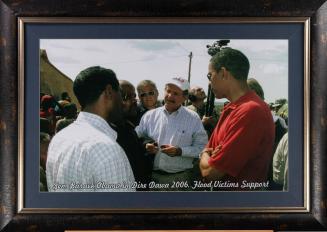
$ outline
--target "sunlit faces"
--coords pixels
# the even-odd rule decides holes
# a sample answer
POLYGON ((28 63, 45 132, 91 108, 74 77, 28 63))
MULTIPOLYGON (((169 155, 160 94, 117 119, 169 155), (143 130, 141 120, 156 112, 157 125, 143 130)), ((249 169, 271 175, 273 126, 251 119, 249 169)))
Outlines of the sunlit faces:
POLYGON ((138 96, 142 105, 147 109, 151 109, 155 108, 157 102, 158 94, 157 90, 151 85, 146 85, 139 88, 138 96))
POLYGON ((165 88, 165 94, 164 98, 165 102, 165 107, 168 112, 173 112, 177 110, 182 104, 186 99, 186 96, 183 95, 183 91, 178 87, 172 84, 167 84, 165 88))
POLYGON ((210 61, 208 69, 208 74, 207 76, 211 85, 212 90, 215 95, 215 97, 219 99, 224 98, 225 98, 225 92, 223 91, 226 91, 225 85, 225 81, 223 79, 223 71, 221 68, 218 73, 214 68, 213 64, 210 61))
POLYGON ((199 87, 194 87, 192 90, 193 93, 196 98, 200 100, 204 100, 206 98, 206 94, 203 88, 199 87))

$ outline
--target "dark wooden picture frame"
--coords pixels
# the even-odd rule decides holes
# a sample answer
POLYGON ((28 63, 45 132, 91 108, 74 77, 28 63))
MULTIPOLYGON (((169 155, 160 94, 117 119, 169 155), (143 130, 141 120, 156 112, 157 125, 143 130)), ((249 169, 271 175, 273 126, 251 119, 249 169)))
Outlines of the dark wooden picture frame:
POLYGON ((33 1, 33 3, 13 1, 1 1, 0 39, 1 54, 0 65, 1 88, 0 101, 0 124, 1 174, 0 178, 1 188, 1 227, 8 231, 62 231, 66 229, 137 229, 141 230, 158 229, 261 229, 286 230, 323 230, 327 228, 326 209, 326 165, 327 89, 326 77, 327 49, 327 4, 322 1, 307 2, 277 1, 231 1, 222 3, 211 1, 179 1, 175 2, 161 1, 154 3, 147 1, 138 2, 106 1, 97 1, 91 3, 71 1, 33 1), (18 90, 18 50, 17 25, 18 17, 33 17, 72 17, 92 16, 115 17, 204 17, 247 17, 251 16, 262 17, 311 17, 311 88, 310 151, 311 157, 310 172, 311 194, 310 192, 311 207, 310 211, 305 213, 209 213, 176 213, 106 214, 71 214, 67 215, 57 214, 38 215, 17 213, 18 159, 18 90))

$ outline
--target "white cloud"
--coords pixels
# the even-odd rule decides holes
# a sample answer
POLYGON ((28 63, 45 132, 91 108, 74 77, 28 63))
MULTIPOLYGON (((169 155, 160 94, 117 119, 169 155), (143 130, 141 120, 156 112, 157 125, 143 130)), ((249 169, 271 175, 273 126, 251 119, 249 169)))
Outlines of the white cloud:
POLYGON ((261 68, 264 74, 268 74, 272 75, 275 74, 279 75, 285 73, 287 70, 287 68, 283 65, 272 63, 268 63, 264 64, 260 64, 259 66, 260 70, 261 68))
POLYGON ((153 52, 153 51, 157 51, 175 49, 178 45, 179 44, 175 41, 171 40, 133 40, 135 41, 130 41, 131 46, 137 49, 153 52))
MULTIPOLYGON (((208 64, 210 57, 207 53, 206 45, 211 44, 216 40, 142 40, 110 39, 50 39, 48 40, 42 39, 40 45, 41 49, 46 49, 50 61, 60 70, 71 78, 74 79, 80 71, 90 66, 99 65, 112 69, 116 72, 118 79, 126 79, 135 85, 140 81, 144 79, 151 79, 155 81, 162 97, 165 83, 171 78, 175 76, 181 76, 187 79, 189 60, 189 52, 193 52, 191 79, 191 85, 198 85, 207 90, 208 82, 206 76, 208 69, 208 64)), ((262 84, 267 96, 273 100, 281 95, 286 96, 288 87, 287 82, 288 78, 287 69, 288 45, 287 40, 231 40, 230 46, 240 50, 247 55, 251 63, 250 76, 254 77, 262 84), (271 89, 278 89, 275 93, 271 89), (273 78, 277 75, 279 79, 273 78)))

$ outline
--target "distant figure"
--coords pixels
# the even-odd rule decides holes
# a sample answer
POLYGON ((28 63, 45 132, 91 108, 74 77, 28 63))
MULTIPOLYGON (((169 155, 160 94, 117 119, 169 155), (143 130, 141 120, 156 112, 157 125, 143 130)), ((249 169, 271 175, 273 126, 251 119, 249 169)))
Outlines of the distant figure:
POLYGON ((50 121, 46 118, 44 118, 40 117, 40 132, 42 132, 46 133, 50 135, 51 134, 50 129, 50 121))
POLYGON ((158 100, 158 96, 159 94, 156 85, 153 81, 149 80, 142 80, 137 86, 138 97, 140 101, 137 108, 137 113, 136 118, 133 123, 137 126, 138 125, 140 121, 142 116, 149 110, 162 106, 162 104, 158 100))
POLYGON ((57 119, 56 118, 56 114, 55 110, 57 103, 54 97, 49 95, 43 95, 41 99, 40 106, 40 118, 44 118, 48 120, 49 122, 49 134, 52 135, 54 134, 55 130, 56 123, 57 119))
POLYGON ((46 93, 40 92, 40 99, 39 99, 41 103, 41 101, 43 96, 47 94, 44 94, 46 93))
POLYGON ((280 188, 275 190, 280 190, 287 191, 288 189, 288 133, 286 133, 282 138, 279 143, 275 152, 273 159, 273 181, 281 186, 280 187, 280 188))
MULTIPOLYGON (((288 128, 286 124, 284 119, 276 115, 275 111, 271 111, 273 117, 273 121, 275 125, 275 137, 274 142, 273 151, 275 151, 278 144, 281 139, 285 133, 287 133, 288 128)), ((264 100, 264 93, 263 89, 257 80, 253 78, 249 78, 247 81, 249 88, 255 91, 258 96, 263 100, 264 100)), ((276 190, 276 188, 279 188, 273 180, 273 175, 272 164, 272 160, 271 163, 269 167, 268 175, 268 179, 270 182, 269 190, 276 190)))
POLYGON ((208 78, 214 94, 217 99, 227 98, 230 102, 224 108, 217 125, 206 147, 201 154, 200 167, 203 178, 208 182, 220 180, 229 184, 221 186, 216 186, 213 190, 262 190, 268 188, 267 177, 269 165, 273 155, 274 131, 274 126, 271 113, 267 104, 253 91, 248 87, 247 81, 250 65, 246 56, 240 51, 230 48, 224 48, 210 59, 208 78), (257 188, 251 188, 243 183, 258 183, 257 188))
POLYGON ((272 105, 272 107, 273 111, 277 114, 282 106, 286 104, 287 104, 287 99, 283 98, 282 98, 275 100, 275 101, 272 105))
POLYGON ((51 138, 49 134, 42 132, 40 132, 40 172, 40 191, 48 191, 46 176, 46 170, 47 152, 48 148, 51 138))
POLYGON ((209 138, 218 120, 218 116, 215 110, 213 112, 213 116, 207 117, 205 114, 205 103, 204 101, 207 97, 202 87, 195 86, 190 89, 189 95, 189 99, 191 103, 187 108, 192 110, 196 112, 199 116, 202 121, 204 127, 207 132, 208 136, 209 138))
POLYGON ((75 122, 71 124, 54 136, 49 146, 46 170, 48 187, 49 191, 70 192, 85 192, 100 191, 109 192, 136 191, 129 185, 135 181, 132 170, 127 157, 123 150, 116 141, 117 137, 117 133, 110 127, 109 123, 117 123, 120 119, 122 115, 122 101, 120 92, 119 83, 114 72, 110 69, 94 66, 81 71, 76 78, 73 85, 74 92, 82 108, 75 122))
POLYGON ((69 103, 71 102, 71 98, 68 93, 69 92, 62 92, 61 96, 61 100, 59 101, 65 101, 69 103))
POLYGON ((77 112, 77 108, 75 104, 73 103, 69 103, 65 105, 64 106, 62 110, 63 116, 63 118, 57 121, 56 126, 55 133, 59 133, 58 132, 72 123, 76 120, 77 112))
POLYGON ((153 143, 146 143, 147 152, 154 155, 154 163, 152 175, 152 181, 157 184, 162 184, 160 188, 152 188, 153 191, 171 191, 175 190, 182 191, 187 191, 192 190, 192 185, 195 179, 193 171, 193 162, 207 142, 207 134, 197 113, 193 112, 182 105, 188 97, 189 84, 186 79, 178 78, 174 78, 165 85, 165 105, 156 109, 150 110, 144 114, 139 125, 135 129, 140 137, 148 137, 153 139, 153 143), (173 185, 177 182, 182 184, 173 185))
MULTIPOLYGON (((276 114, 272 109, 271 111, 273 118, 273 120, 275 124, 275 133, 274 152, 280 140, 287 131, 288 129, 288 127, 284 119, 276 114)), ((249 78, 247 81, 249 88, 255 91, 258 96, 263 100, 264 100, 264 92, 261 86, 257 80, 253 78, 249 78)))
POLYGON ((247 83, 250 89, 254 91, 255 91, 256 94, 263 100, 265 100, 263 88, 262 87, 257 80, 253 78, 249 78, 248 80, 247 78, 247 83))
POLYGON ((64 112, 63 108, 67 105, 71 103, 71 99, 68 93, 66 92, 62 92, 61 97, 61 98, 58 102, 58 108, 57 106, 56 111, 57 115, 64 117, 63 114, 64 114, 63 110, 64 112))

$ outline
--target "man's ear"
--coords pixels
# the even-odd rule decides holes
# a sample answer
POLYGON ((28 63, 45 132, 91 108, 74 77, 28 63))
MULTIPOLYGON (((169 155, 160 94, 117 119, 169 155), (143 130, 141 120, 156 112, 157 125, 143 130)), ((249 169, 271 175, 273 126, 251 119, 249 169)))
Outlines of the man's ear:
POLYGON ((221 68, 222 72, 222 79, 227 80, 229 77, 229 71, 224 67, 221 68))
POLYGON ((104 93, 107 98, 110 99, 112 98, 113 91, 112 86, 108 84, 105 88, 104 93))

